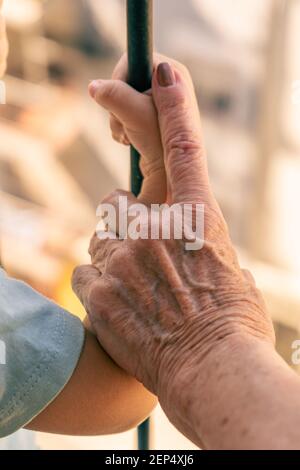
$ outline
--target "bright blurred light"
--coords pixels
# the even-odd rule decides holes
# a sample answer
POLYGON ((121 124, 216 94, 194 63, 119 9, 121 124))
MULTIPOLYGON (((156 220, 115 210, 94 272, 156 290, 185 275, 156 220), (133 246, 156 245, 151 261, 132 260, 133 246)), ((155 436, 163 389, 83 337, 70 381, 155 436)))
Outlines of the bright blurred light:
POLYGON ((25 28, 31 24, 39 20, 42 14, 42 3, 34 0, 4 0, 3 11, 5 16, 12 26, 20 28, 20 27, 25 28))

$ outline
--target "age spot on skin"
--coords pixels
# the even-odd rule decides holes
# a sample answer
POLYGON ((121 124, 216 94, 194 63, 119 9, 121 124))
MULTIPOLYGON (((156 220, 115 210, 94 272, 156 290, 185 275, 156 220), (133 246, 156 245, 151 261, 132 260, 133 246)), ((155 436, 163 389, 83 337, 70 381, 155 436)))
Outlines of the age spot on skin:
POLYGON ((229 422, 229 418, 227 417, 225 417, 221 420, 220 425, 221 427, 225 427, 229 422))

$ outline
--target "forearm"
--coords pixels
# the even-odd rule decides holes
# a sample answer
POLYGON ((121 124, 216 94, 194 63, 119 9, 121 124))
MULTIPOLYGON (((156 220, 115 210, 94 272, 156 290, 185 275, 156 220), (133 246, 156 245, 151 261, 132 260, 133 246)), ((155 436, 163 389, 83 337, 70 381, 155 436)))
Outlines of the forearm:
POLYGON ((232 338, 215 346, 199 367, 197 375, 186 374, 192 386, 183 386, 184 382, 181 382, 182 393, 176 395, 181 404, 173 408, 178 410, 177 416, 170 417, 180 426, 182 432, 189 436, 202 448, 213 449, 300 449, 299 429, 300 421, 300 379, 277 354, 271 345, 266 342, 253 338, 232 338))
POLYGON ((32 430, 59 434, 78 435, 99 435, 123 432, 134 427, 147 417, 156 404, 156 398, 152 395, 139 383, 122 370, 108 357, 92 334, 87 331, 85 344, 81 357, 72 377, 62 392, 45 410, 26 427, 32 430))

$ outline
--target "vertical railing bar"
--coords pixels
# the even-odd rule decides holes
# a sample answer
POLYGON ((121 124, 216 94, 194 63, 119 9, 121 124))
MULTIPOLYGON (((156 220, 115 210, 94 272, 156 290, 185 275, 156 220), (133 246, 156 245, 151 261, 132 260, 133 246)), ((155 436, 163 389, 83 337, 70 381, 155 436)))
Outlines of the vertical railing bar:
MULTIPOLYGON (((131 86, 140 92, 144 92, 151 88, 151 84, 153 67, 153 4, 152 0, 127 0, 128 47, 128 81, 131 86)), ((140 156, 136 150, 131 148, 131 190, 137 197, 140 192, 143 180, 139 165, 140 156)))
MULTIPOLYGON (((143 92, 151 88, 152 75, 153 71, 153 0, 127 0, 127 15, 128 45, 128 83, 138 91, 143 92)), ((131 146, 131 190, 135 196, 138 196, 141 190, 143 178, 140 168, 140 154, 131 146)), ((148 450, 150 439, 150 421, 146 420, 138 429, 138 446, 139 450, 148 450)))

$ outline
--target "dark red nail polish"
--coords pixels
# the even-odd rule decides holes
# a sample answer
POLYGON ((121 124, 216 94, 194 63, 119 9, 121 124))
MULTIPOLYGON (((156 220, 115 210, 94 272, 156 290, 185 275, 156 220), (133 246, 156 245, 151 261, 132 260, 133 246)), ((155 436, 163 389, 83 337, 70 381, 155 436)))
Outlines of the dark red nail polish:
POLYGON ((158 67, 157 72, 157 76, 158 82, 161 87, 166 87, 173 86, 175 83, 175 78, 174 73, 171 67, 168 63, 161 63, 158 67))

